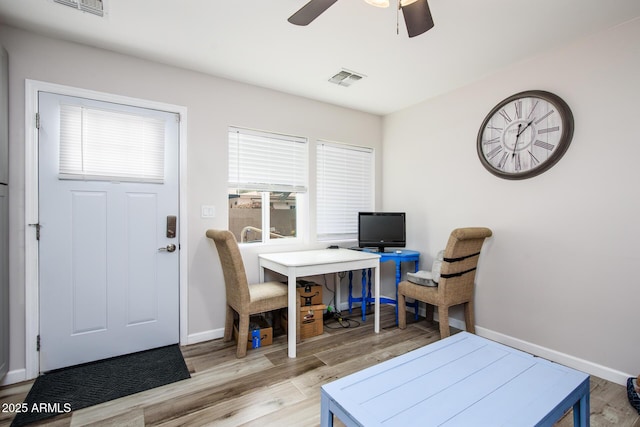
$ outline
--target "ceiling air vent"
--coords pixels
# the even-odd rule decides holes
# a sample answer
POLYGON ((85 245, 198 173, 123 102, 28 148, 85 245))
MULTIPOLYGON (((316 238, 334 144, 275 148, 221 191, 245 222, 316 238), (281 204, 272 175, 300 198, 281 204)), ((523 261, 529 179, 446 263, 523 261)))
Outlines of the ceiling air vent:
POLYGON ((54 2, 68 6, 72 7, 78 10, 94 14, 98 16, 104 16, 104 6, 102 0, 53 0, 54 2))
POLYGON ((346 69, 341 69, 343 70, 336 74, 327 81, 338 85, 347 87, 360 80, 365 76, 346 69))

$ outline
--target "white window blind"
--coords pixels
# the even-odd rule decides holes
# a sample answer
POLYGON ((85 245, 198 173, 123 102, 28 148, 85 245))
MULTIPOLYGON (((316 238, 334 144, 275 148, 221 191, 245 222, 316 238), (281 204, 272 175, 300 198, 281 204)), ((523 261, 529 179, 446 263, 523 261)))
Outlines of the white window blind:
POLYGON ((373 149, 325 142, 319 142, 317 146, 317 232, 319 240, 324 240, 344 238, 356 238, 358 226, 358 212, 373 210, 374 166, 373 149))
POLYGON ((71 179, 120 180, 127 181, 164 182, 164 162, 165 126, 163 120, 130 113, 113 111, 75 105, 62 105, 60 115, 60 178, 71 179))
POLYGON ((307 142, 305 138, 249 130, 231 127, 228 134, 229 144, 229 186, 234 189, 243 190, 278 192, 307 192, 307 142))

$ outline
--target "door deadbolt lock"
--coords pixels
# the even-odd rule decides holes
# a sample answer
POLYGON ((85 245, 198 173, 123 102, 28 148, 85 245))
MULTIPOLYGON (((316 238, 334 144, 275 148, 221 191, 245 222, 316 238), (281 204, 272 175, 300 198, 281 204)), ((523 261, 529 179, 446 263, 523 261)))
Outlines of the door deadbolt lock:
POLYGON ((169 215, 166 219, 166 237, 169 238, 174 238, 176 237, 177 217, 173 215, 169 215))
POLYGON ((165 247, 162 247, 158 249, 159 251, 164 252, 174 252, 176 249, 176 245, 174 244, 169 244, 165 247))

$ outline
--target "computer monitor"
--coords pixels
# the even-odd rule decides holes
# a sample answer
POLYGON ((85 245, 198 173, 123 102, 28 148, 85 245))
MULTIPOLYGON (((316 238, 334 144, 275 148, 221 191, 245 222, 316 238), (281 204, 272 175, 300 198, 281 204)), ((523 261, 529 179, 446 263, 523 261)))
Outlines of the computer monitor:
POLYGON ((358 246, 362 248, 376 248, 382 253, 386 247, 406 247, 406 214, 403 212, 359 212, 358 217, 358 246))

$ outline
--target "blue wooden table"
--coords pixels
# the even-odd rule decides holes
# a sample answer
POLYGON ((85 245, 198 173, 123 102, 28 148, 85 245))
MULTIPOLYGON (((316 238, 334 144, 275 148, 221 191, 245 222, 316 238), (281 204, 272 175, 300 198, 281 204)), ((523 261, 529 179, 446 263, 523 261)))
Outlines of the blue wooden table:
POLYGON ((333 426, 333 414, 348 426, 466 426, 551 426, 573 407, 574 426, 589 426, 589 375, 462 331, 452 336, 322 386, 321 391, 321 427, 333 426))
MULTIPOLYGON (((363 251, 368 252, 374 252, 380 254, 380 263, 393 261, 395 265, 395 299, 384 297, 380 297, 380 303, 389 304, 394 304, 396 311, 396 324, 398 318, 397 293, 398 285, 402 277, 401 264, 405 262, 414 262, 414 272, 419 271, 419 261, 420 253, 417 251, 403 249, 399 250, 384 252, 377 252, 365 248, 363 251)), ((371 294, 371 272, 369 268, 369 271, 362 270, 362 285, 360 298, 352 295, 353 282, 352 284, 353 274, 352 270, 348 272, 349 282, 348 309, 351 314, 353 303, 361 303, 362 321, 366 321, 366 310, 365 306, 373 302, 371 294)), ((415 317, 418 318, 418 306, 417 302, 408 302, 407 305, 413 307, 415 311, 415 317)))

